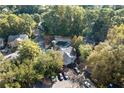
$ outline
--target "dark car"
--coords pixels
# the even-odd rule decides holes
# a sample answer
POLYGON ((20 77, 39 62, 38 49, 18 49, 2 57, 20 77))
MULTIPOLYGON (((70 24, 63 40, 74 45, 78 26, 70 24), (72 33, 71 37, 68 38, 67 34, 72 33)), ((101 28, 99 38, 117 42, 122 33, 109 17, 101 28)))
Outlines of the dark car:
POLYGON ((65 80, 68 80, 69 78, 69 76, 64 72, 62 73, 65 80))
POLYGON ((120 88, 122 87, 116 84, 111 83, 106 87, 111 88, 120 88))
POLYGON ((92 73, 87 70, 84 70, 84 75, 86 78, 90 78, 91 74, 92 73))
POLYGON ((76 67, 74 67, 74 71, 78 74, 80 74, 80 70, 76 67))
POLYGON ((61 82, 64 78, 62 74, 63 73, 59 73, 58 78, 61 82))
POLYGON ((73 69, 75 69, 73 68, 79 66, 75 63, 72 63, 70 64, 66 67, 73 69))

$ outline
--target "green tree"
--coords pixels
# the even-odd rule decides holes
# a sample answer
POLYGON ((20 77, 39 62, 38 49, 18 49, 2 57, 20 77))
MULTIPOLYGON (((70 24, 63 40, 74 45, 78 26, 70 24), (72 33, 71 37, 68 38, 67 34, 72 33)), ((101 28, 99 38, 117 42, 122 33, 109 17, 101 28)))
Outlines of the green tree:
POLYGON ((14 14, 10 14, 6 15, 7 14, 1 14, 0 17, 1 17, 0 24, 0 36, 6 38, 10 35, 23 34, 28 34, 30 37, 32 35, 32 31, 35 26, 36 23, 34 22, 30 15, 24 15, 18 16, 14 14))
POLYGON ((59 35, 70 36, 82 34, 83 26, 83 20, 85 12, 85 11, 82 7, 76 6, 54 6, 50 7, 50 9, 48 13, 45 14, 43 18, 45 22, 48 29, 49 30, 45 33, 50 34, 59 35))
POLYGON ((109 29, 107 36, 107 39, 110 44, 115 45, 124 44, 124 24, 119 25, 121 26, 114 26, 113 28, 109 29))
POLYGON ((85 36, 91 39, 92 29, 95 23, 98 19, 99 18, 100 10, 99 8, 94 8, 92 9, 86 9, 86 11, 83 22, 84 27, 83 32, 83 36, 85 36))
POLYGON ((2 53, 0 51, 0 62, 3 61, 4 57, 2 53))
POLYGON ((0 66, 2 69, 0 71, 0 78, 2 81, 2 83, 0 83, 0 87, 4 87, 17 88, 21 87, 22 88, 32 87, 33 84, 37 81, 42 79, 43 78, 43 74, 36 73, 37 69, 35 68, 34 67, 36 62, 28 59, 24 59, 26 60, 23 60, 23 63, 19 62, 19 60, 14 61, 10 62, 8 62, 0 64, 0 66), (18 64, 15 63, 18 62, 18 64))
POLYGON ((79 51, 81 55, 80 58, 82 61, 85 61, 92 51, 92 46, 88 44, 84 45, 85 44, 81 44, 80 46, 79 44, 79 51))
POLYGON ((30 14, 39 13, 43 12, 40 10, 42 10, 42 6, 34 5, 20 5, 16 6, 17 8, 16 13, 21 14, 25 13, 30 14))
POLYGON ((19 53, 20 57, 19 55, 20 59, 28 59, 33 60, 41 55, 42 52, 40 48, 37 43, 34 42, 30 40, 25 40, 27 41, 23 41, 20 46, 19 53))
POLYGON ((58 71, 63 67, 64 63, 62 54, 58 51, 54 51, 50 50, 48 51, 41 56, 39 62, 36 66, 39 70, 38 69, 38 73, 44 72, 44 75, 48 77, 52 75, 57 75, 58 71))
POLYGON ((106 86, 110 83, 116 84, 122 87, 124 87, 124 73, 123 69, 124 63, 124 45, 120 45, 116 47, 111 46, 107 43, 99 43, 101 44, 97 45, 90 55, 87 60, 88 62, 88 66, 91 68, 92 74, 91 76, 94 81, 95 81, 99 88, 100 87, 108 87, 106 86))
POLYGON ((124 9, 122 8, 123 9, 119 9, 113 12, 116 14, 112 17, 112 23, 110 24, 114 25, 118 25, 118 26, 122 24, 124 24, 124 19, 123 15, 124 13, 124 9))
POLYGON ((32 15, 32 16, 35 22, 39 23, 40 21, 41 23, 41 18, 40 14, 36 14, 32 15))
POLYGON ((92 37, 95 42, 98 43, 101 41, 104 41, 106 38, 108 29, 111 27, 111 19, 114 15, 114 12, 112 8, 104 8, 100 9, 100 12, 99 17, 93 26, 92 31, 92 37))
POLYGON ((76 49, 78 49, 79 45, 82 44, 83 44, 83 37, 81 36, 77 36, 75 35, 72 39, 72 46, 76 49))

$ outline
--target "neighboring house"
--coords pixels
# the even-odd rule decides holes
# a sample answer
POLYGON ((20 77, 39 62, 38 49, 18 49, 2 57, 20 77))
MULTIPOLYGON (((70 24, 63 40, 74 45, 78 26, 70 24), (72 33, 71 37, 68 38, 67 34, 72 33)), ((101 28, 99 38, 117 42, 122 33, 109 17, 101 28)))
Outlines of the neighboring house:
POLYGON ((2 38, 0 38, 0 49, 4 47, 4 39, 2 38))
POLYGON ((15 59, 19 56, 18 52, 20 51, 17 51, 15 52, 4 56, 4 59, 11 59, 11 60, 15 59))
POLYGON ((4 8, 3 10, 2 8, 2 12, 8 12, 10 10, 8 8, 4 8))
POLYGON ((16 48, 18 44, 23 41, 28 39, 28 35, 24 34, 20 34, 22 35, 10 35, 8 38, 8 46, 14 48, 15 46, 16 48))
POLYGON ((20 36, 16 35, 10 35, 8 38, 8 46, 11 47, 16 47, 16 39, 20 36))

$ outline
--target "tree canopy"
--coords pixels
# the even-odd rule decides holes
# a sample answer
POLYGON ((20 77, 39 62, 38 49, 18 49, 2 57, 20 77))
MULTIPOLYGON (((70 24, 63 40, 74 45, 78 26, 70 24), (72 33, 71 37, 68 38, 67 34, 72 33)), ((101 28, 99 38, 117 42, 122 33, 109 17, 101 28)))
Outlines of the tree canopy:
POLYGON ((54 7, 50 7, 49 13, 48 13, 43 17, 48 29, 47 33, 49 34, 58 35, 70 36, 82 34, 83 26, 83 20, 85 12, 85 11, 82 7, 76 6, 52 6, 54 7))
MULTIPOLYGON (((19 5, 9 5, 5 6, 0 6, 0 36, 4 41, 5 47, 8 47, 7 42, 8 36, 13 35, 27 34, 30 39, 20 43, 18 51, 18 55, 17 59, 9 60, 10 59, 4 60, 3 50, 0 54, 0 87, 33 87, 36 81, 40 81, 44 78, 52 76, 57 75, 63 67, 64 62, 62 53, 59 51, 46 49, 42 50, 38 44, 33 41, 41 41, 36 39, 42 38, 46 35, 50 35, 50 37, 55 36, 67 36, 72 38, 71 46, 75 49, 77 54, 76 63, 78 59, 80 66, 80 61, 84 62, 83 64, 87 65, 91 71, 91 79, 95 82, 98 87, 107 87, 107 85, 111 83, 119 85, 120 87, 124 87, 124 69, 123 71, 124 63, 124 11, 123 6, 102 5, 90 6, 89 5, 83 6, 49 6, 27 5, 23 6, 19 5)), ((84 69, 82 68, 78 67, 81 69, 84 69)))
POLYGON ((25 40, 27 41, 23 41, 20 46, 19 53, 20 60, 21 59, 26 59, 24 58, 28 59, 33 60, 37 57, 39 57, 42 52, 40 48, 37 43, 34 42, 30 40, 25 40))
POLYGON ((10 15, 2 14, 0 16, 1 17, 0 22, 0 36, 6 38, 10 35, 23 34, 28 34, 30 37, 32 35, 32 31, 35 26, 36 23, 34 21, 31 17, 30 15, 25 15, 25 14, 18 16, 14 14, 8 14, 10 15))
POLYGON ((107 43, 102 43, 95 47, 95 50, 93 50, 87 60, 89 65, 92 70, 92 78, 94 81, 97 80, 96 82, 98 87, 106 87, 109 83, 113 83, 118 85, 122 87, 124 86, 123 81, 124 83, 124 73, 123 69, 124 63, 123 58, 124 60, 124 45, 120 45, 117 47, 113 47, 111 46, 107 43))
POLYGON ((119 25, 121 26, 115 26, 109 30, 107 37, 107 41, 108 40, 110 44, 114 45, 118 44, 116 45, 123 44, 124 44, 124 24, 119 25))

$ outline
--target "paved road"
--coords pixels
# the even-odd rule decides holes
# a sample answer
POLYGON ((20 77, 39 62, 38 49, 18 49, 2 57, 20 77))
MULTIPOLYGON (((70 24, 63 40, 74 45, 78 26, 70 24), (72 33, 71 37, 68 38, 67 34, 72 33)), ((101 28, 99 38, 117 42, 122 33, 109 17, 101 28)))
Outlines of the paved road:
POLYGON ((45 49, 45 45, 43 37, 41 35, 39 30, 38 29, 35 31, 36 39, 35 37, 35 42, 37 42, 39 44, 40 48, 45 49))
POLYGON ((52 88, 80 88, 79 84, 77 83, 75 83, 69 80, 64 80, 62 81, 58 81, 53 84, 52 88))

